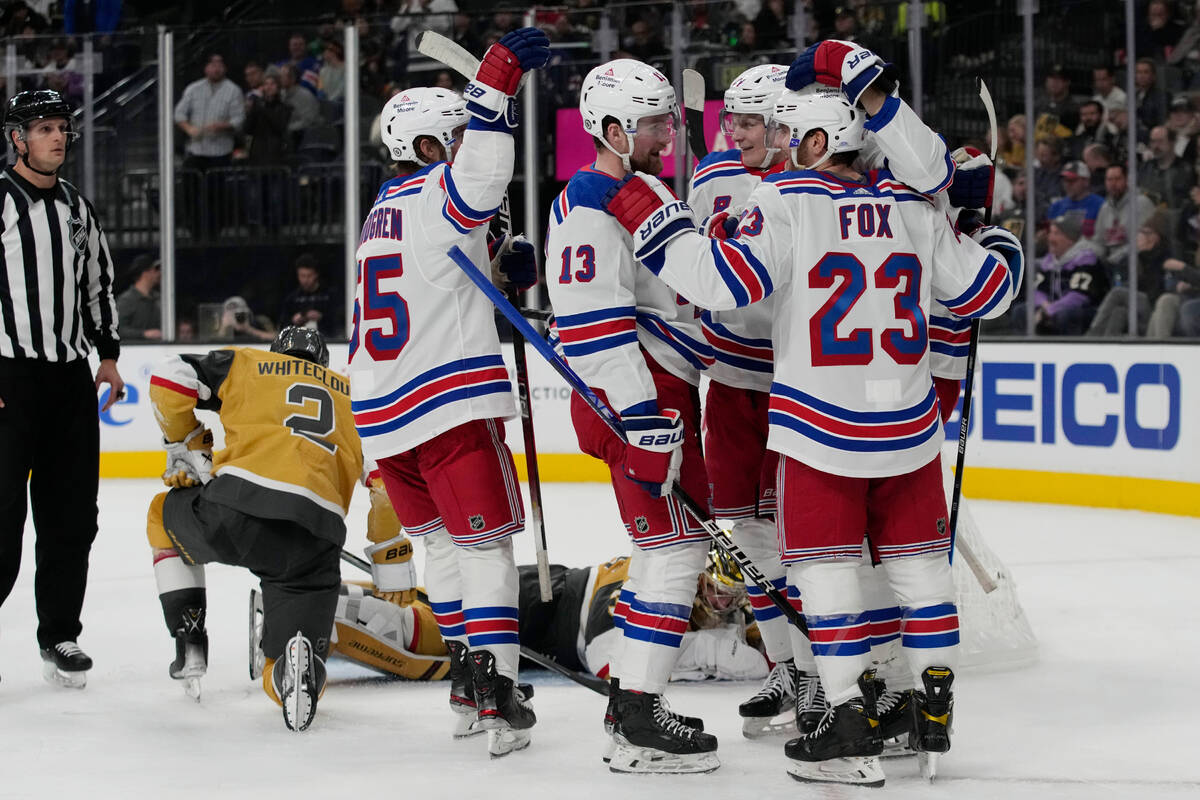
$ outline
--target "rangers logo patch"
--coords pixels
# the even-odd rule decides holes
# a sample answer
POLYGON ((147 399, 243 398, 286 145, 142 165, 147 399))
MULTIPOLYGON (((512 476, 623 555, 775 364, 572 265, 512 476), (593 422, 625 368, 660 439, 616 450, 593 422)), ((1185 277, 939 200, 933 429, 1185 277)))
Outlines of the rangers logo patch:
POLYGON ((86 226, 80 218, 76 217, 68 217, 68 226, 71 244, 76 253, 82 256, 86 248, 87 236, 86 226))
POLYGON ((938 518, 936 524, 937 531, 939 535, 945 535, 947 528, 947 524, 945 518, 938 518))
POLYGON ((646 534, 649 530, 649 526, 648 521, 645 516, 636 516, 634 522, 635 528, 639 534, 646 534))
POLYGON ((482 514, 477 514, 469 516, 469 525, 473 531, 483 531, 485 526, 485 521, 482 514))

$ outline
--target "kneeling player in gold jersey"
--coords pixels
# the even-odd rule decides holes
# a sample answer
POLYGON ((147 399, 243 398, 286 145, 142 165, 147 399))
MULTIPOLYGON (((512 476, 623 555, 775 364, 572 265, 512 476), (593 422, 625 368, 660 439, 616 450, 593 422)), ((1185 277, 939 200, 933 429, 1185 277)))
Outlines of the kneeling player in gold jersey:
POLYGON ((154 552, 154 569, 167 626, 176 641, 176 657, 169 670, 196 699, 207 662, 206 604, 203 563, 216 562, 246 567, 260 579, 265 610, 262 641, 264 655, 263 688, 282 706, 286 727, 300 732, 309 726, 325 682, 324 664, 340 584, 339 553, 345 539, 344 517, 362 468, 361 447, 353 425, 346 377, 327 369, 329 352, 319 332, 290 326, 279 333, 268 352, 249 348, 233 348, 168 358, 151 375, 151 399, 168 453, 164 482, 173 489, 154 498, 148 513, 148 536, 154 552), (218 412, 227 447, 213 454, 211 433, 195 418, 195 409, 218 412))

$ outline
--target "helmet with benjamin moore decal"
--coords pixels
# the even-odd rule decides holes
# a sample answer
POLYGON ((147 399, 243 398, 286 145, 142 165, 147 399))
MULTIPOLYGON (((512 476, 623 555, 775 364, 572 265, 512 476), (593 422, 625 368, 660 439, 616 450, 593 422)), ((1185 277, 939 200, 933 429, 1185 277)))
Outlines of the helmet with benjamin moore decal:
POLYGON ((799 169, 815 169, 825 163, 833 154, 855 152, 863 148, 865 113, 851 105, 841 92, 830 87, 816 85, 799 91, 785 91, 777 100, 772 122, 773 129, 787 138, 786 146, 790 148, 792 165, 799 169), (802 165, 795 161, 795 150, 808 132, 822 130, 827 138, 826 152, 819 161, 811 165, 802 165))
POLYGON ((414 161, 422 166, 429 165, 420 156, 415 141, 419 136, 431 136, 446 148, 448 160, 455 137, 455 131, 469 121, 465 100, 455 92, 446 89, 418 87, 399 92, 388 101, 380 116, 381 139, 395 161, 414 161))
POLYGON ((724 93, 724 104, 720 119, 721 128, 727 136, 732 136, 735 115, 757 115, 761 117, 764 128, 764 138, 765 156, 759 168, 769 167, 779 149, 771 146, 772 141, 769 128, 777 99, 785 90, 785 79, 789 68, 776 64, 764 64, 752 67, 738 76, 724 93))
POLYGON ((592 69, 584 79, 580 94, 580 109, 585 131, 600 141, 621 158, 626 170, 631 170, 627 154, 620 154, 605 140, 603 119, 613 117, 621 126, 629 142, 629 151, 633 152, 633 138, 638 129, 638 121, 644 118, 670 114, 677 127, 679 112, 675 91, 665 76, 655 68, 634 59, 616 59, 592 69))
POLYGON ((311 328, 295 326, 288 326, 279 331, 270 347, 270 351, 309 360, 322 366, 328 366, 329 360, 329 352, 323 336, 319 331, 311 328))

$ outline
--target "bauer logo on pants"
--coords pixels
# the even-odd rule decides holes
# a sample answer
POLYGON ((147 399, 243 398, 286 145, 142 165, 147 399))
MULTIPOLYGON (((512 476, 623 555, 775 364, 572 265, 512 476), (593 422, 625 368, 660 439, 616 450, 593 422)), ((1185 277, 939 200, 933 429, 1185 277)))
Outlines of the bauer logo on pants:
POLYGON ((484 530, 485 522, 483 515, 479 514, 469 516, 469 523, 472 530, 476 531, 480 531, 484 530))

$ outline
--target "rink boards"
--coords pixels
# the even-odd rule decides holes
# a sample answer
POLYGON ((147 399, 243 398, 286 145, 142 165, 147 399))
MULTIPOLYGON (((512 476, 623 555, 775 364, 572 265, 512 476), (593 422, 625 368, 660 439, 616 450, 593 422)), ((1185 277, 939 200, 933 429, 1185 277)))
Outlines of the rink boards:
MULTIPOLYGON (((973 497, 1137 509, 1200 516, 1200 347, 1191 344, 1089 343, 1044 342, 982 343, 975 383, 964 492, 973 497)), ((194 346, 126 346, 119 364, 128 386, 127 396, 101 416, 101 475, 105 477, 154 477, 166 463, 147 393, 153 365, 169 354, 204 351, 194 346)), ((569 388, 553 370, 530 352, 529 364, 540 472, 544 481, 607 481, 607 468, 579 452, 569 418, 569 388)), ((948 424, 945 457, 954 460, 958 436, 958 414, 948 424)), ((521 462, 523 447, 519 421, 508 422, 508 441, 521 462)), ((331 347, 331 367, 345 368, 346 345, 331 347)))

